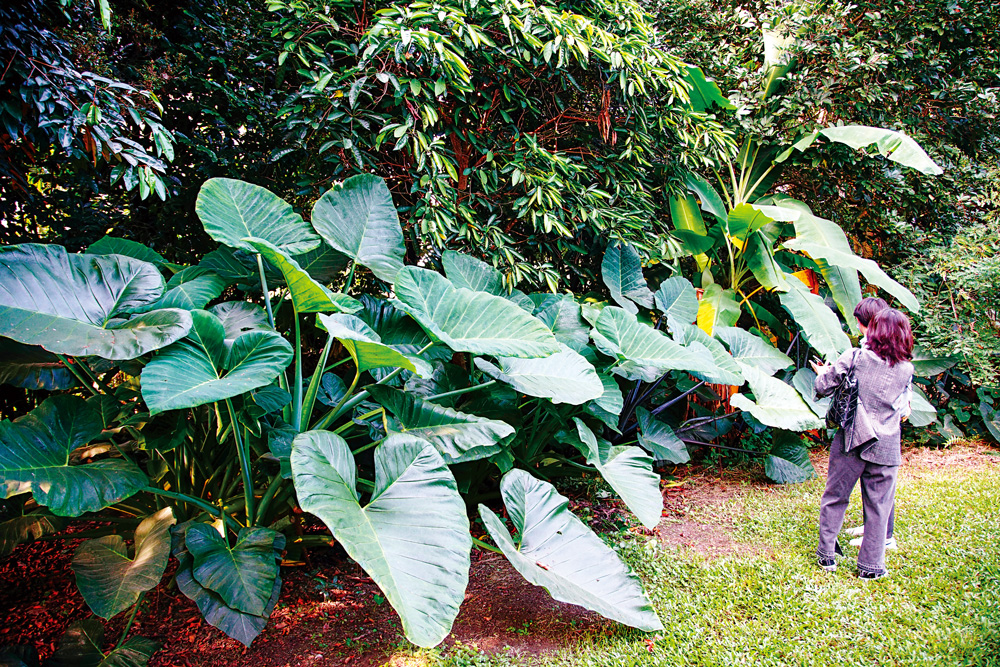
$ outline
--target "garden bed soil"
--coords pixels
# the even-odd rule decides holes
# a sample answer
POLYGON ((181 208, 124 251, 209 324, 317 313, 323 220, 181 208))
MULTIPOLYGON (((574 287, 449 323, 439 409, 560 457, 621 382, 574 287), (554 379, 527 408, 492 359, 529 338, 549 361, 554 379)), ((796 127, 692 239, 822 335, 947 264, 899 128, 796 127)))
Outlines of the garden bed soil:
MULTIPOLYGON (((164 646, 149 663, 154 667, 197 666, 265 667, 346 665, 362 667, 413 664, 394 652, 406 647, 397 617, 369 577, 335 550, 312 550, 309 567, 284 567, 282 597, 265 630, 248 650, 203 621, 195 605, 171 585, 173 560, 161 585, 149 593, 131 632, 160 641, 164 646)), ((584 634, 620 632, 619 626, 581 608, 553 601, 543 589, 526 583, 500 555, 475 550, 466 598, 446 646, 459 642, 489 653, 511 652, 524 660, 572 645, 584 634)), ((22 546, 0 564, 0 609, 7 610, 0 628, 0 645, 33 644, 44 659, 54 651, 60 636, 71 622, 91 616, 71 577, 70 562, 79 540, 41 541, 22 546)), ((681 478, 663 483, 665 506, 658 536, 666 548, 689 549, 712 559, 739 553, 767 553, 764 547, 736 542, 729 529, 739 515, 739 503, 728 502, 750 492, 780 493, 759 471, 692 466, 666 471, 681 478)), ((945 471, 960 479, 970 468, 988 465, 1000 467, 995 448, 973 442, 941 451, 923 448, 904 451, 904 475, 916 478, 945 471)), ((626 521, 618 501, 573 502, 573 509, 590 520, 596 530, 626 521)), ((129 615, 124 612, 107 624, 107 639, 116 639, 129 615)), ((821 450, 812 455, 818 474, 825 475, 826 453, 821 450)), ((639 526, 632 531, 649 533, 639 526)))

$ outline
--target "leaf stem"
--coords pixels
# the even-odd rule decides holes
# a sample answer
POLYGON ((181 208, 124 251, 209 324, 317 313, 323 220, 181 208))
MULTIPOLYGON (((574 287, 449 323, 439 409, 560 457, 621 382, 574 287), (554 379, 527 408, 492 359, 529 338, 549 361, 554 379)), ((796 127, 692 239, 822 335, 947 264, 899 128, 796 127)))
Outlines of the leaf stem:
POLYGON ((329 335, 320 357, 315 366, 305 397, 301 416, 297 426, 298 430, 302 431, 307 429, 309 420, 313 412, 317 395, 321 384, 325 366, 331 349, 334 338, 329 335))
POLYGON ((275 330, 275 321, 273 312, 267 283, 265 273, 262 256, 257 252, 256 258, 263 297, 265 304, 269 322, 272 330, 275 330))
POLYGON ((94 395, 98 395, 100 393, 95 388, 92 383, 88 382, 78 371, 79 370, 73 367, 65 356, 55 353, 57 357, 78 381, 94 395))
POLYGON ((249 459, 249 453, 245 448, 244 441, 241 435, 234 408, 230 399, 226 398, 225 401, 229 414, 237 447, 237 452, 239 459, 244 488, 244 495, 247 519, 247 525, 252 527, 255 523, 254 518, 254 501, 252 481, 249 459))
POLYGON ((301 430, 302 413, 303 403, 303 377, 302 358, 301 327, 299 314, 296 308, 293 312, 295 344, 295 358, 293 398, 293 419, 292 423, 294 427, 301 430))
POLYGON ((210 514, 214 515, 224 520, 229 527, 236 531, 240 528, 239 524, 231 517, 226 514, 221 508, 214 507, 203 500, 186 494, 160 489, 156 487, 147 486, 141 489, 143 491, 196 506, 210 514))
POLYGON ((349 292, 353 285, 354 276, 357 263, 356 261, 352 261, 350 270, 343 291, 344 295, 349 295, 349 292))
POLYGON ((126 639, 135 619, 138 610, 144 599, 145 591, 144 591, 139 594, 139 596, 133 607, 132 612, 126 625, 122 632, 119 640, 115 647, 116 650, 122 646, 126 639))
POLYGON ((492 386, 498 383, 495 379, 487 382, 474 386, 463 389, 455 390, 426 397, 422 400, 430 401, 462 395, 492 386))
POLYGON ((500 554, 504 554, 501 550, 485 542, 474 537, 472 537, 473 544, 478 547, 484 550, 500 554))

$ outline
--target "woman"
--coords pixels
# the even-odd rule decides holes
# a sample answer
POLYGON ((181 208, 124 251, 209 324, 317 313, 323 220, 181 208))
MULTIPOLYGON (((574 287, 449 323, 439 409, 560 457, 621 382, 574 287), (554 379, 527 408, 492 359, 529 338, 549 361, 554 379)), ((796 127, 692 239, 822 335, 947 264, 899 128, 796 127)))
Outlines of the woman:
POLYGON ((913 338, 908 317, 892 308, 880 311, 872 320, 867 332, 867 347, 846 351, 832 366, 811 362, 816 373, 815 388, 817 395, 826 395, 833 391, 852 367, 858 384, 858 406, 853 425, 839 430, 831 447, 826 489, 822 498, 817 553, 820 567, 829 571, 836 570, 835 554, 840 552, 837 536, 840 532, 851 493, 859 479, 863 487, 864 537, 858 554, 858 573, 862 579, 876 579, 887 575, 884 560, 888 519, 893 507, 897 473, 901 460, 900 450, 901 420, 909 411, 908 392, 913 372, 912 360, 913 338))

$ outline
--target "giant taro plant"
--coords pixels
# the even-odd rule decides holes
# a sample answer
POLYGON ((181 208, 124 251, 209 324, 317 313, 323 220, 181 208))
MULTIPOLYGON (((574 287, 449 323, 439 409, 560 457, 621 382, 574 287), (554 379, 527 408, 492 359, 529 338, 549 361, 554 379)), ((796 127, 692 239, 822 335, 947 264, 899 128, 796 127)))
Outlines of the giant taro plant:
MULTIPOLYGON (((808 376, 762 334, 733 326, 740 307, 676 275, 649 289, 634 247, 612 244, 604 259, 604 278, 617 305, 562 294, 510 292, 494 267, 457 252, 426 258, 426 266, 404 265, 403 234, 385 182, 363 174, 346 180, 320 197, 308 221, 268 190, 240 181, 213 178, 201 190, 196 209, 208 233, 222 245, 193 266, 172 265, 146 246, 106 237, 78 255, 53 246, 27 245, 0 248, 0 335, 6 351, 0 378, 21 387, 58 391, 21 419, 0 422, 0 478, 21 515, 0 526, 2 552, 78 521, 98 522, 72 560, 79 590, 94 613, 106 620, 132 608, 159 582, 171 553, 177 561, 176 582, 212 625, 248 645, 261 632, 280 595, 280 558, 330 541, 328 537, 302 535, 298 507, 322 520, 345 551, 374 579, 400 617, 408 640, 433 647, 447 636, 464 597, 473 545, 503 553, 518 572, 553 596, 645 631, 663 628, 636 575, 570 509, 552 482, 569 475, 600 475, 646 528, 656 527, 663 507, 653 460, 677 463, 690 459, 689 448, 711 443, 720 420, 779 428, 764 468, 777 481, 803 480, 813 473, 797 431, 821 428, 822 405, 813 400, 808 376), (731 403, 746 413, 690 416, 677 408, 706 384, 744 387, 731 403), (494 507, 478 504, 484 540, 471 534, 468 506, 499 497, 514 532, 494 507), (354 283, 375 286, 359 295, 354 283), (121 536, 135 530, 132 548, 121 536)), ((156 645, 125 632, 110 654, 102 653, 99 622, 73 625, 60 652, 123 664, 144 664, 156 645)), ((780 276, 817 319, 836 321, 836 315, 821 299, 780 276)), ((746 215, 765 215, 770 208, 746 206, 746 215)), ((827 350, 802 320, 809 342, 827 350)))

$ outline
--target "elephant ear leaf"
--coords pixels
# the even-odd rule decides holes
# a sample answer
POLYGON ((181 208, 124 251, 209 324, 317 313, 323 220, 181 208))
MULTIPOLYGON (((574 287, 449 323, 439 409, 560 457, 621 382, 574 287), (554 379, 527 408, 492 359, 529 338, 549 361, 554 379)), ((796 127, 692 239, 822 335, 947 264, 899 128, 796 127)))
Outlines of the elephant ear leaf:
POLYGON ((637 578, 621 560, 618 555, 569 510, 567 499, 560 495, 551 484, 537 479, 524 470, 514 469, 505 474, 501 482, 501 493, 509 515, 520 538, 520 544, 514 542, 504 524, 492 510, 479 504, 479 513, 490 535, 514 567, 532 584, 544 587, 555 600, 581 606, 626 625, 648 631, 662 630, 663 626, 637 578))
POLYGON ((280 569, 275 559, 276 546, 279 541, 283 547, 284 536, 268 528, 254 527, 241 529, 234 547, 230 547, 225 538, 212 526, 205 524, 194 524, 187 529, 185 537, 186 548, 192 557, 192 574, 197 583, 218 595, 228 606, 241 612, 257 616, 264 616, 280 569))
POLYGON ((655 461, 663 461, 674 464, 682 464, 690 461, 690 454, 685 444, 668 425, 658 420, 646 408, 638 407, 636 413, 640 427, 639 442, 643 447, 652 452, 655 461))
POLYGON ((509 357, 497 357, 498 367, 480 358, 475 359, 475 365, 488 375, 508 384, 518 391, 531 396, 548 398, 555 403, 566 403, 578 405, 600 398, 604 393, 604 386, 594 367, 581 355, 567 346, 561 344, 562 352, 539 359, 521 359, 509 357))
POLYGON ((166 567, 170 551, 170 526, 177 523, 169 506, 144 519, 135 530, 134 556, 129 559, 127 546, 120 535, 111 535, 83 542, 76 550, 72 563, 78 587, 88 605, 95 614, 108 620, 135 604, 140 594, 153 588, 158 584, 166 567))
POLYGON ((108 236, 105 236, 90 245, 85 250, 86 254, 97 255, 108 255, 115 254, 129 257, 161 267, 167 263, 166 259, 160 254, 141 243, 125 239, 108 236))
POLYGON ((342 293, 335 293, 311 277, 299 264, 297 260, 264 239, 254 238, 243 239, 272 264, 280 270, 284 277, 289 290, 296 313, 329 312, 342 312, 351 313, 362 309, 362 304, 354 299, 342 293))
POLYGON ((639 254, 632 245, 625 243, 616 243, 608 246, 602 262, 602 279, 609 289, 614 300, 631 314, 636 314, 638 310, 635 304, 651 309, 654 304, 654 295, 649 289, 642 274, 639 254))
POLYGON ((134 464, 124 459, 107 459, 80 465, 70 465, 71 454, 75 449, 89 443, 103 432, 101 416, 81 398, 69 395, 59 395, 47 399, 35 410, 13 422, 0 421, 0 473, 6 492, 4 497, 30 490, 38 505, 47 506, 56 516, 75 516, 105 508, 129 497, 148 484, 147 476, 134 464))
POLYGON ((353 359, 359 372, 363 372, 375 368, 403 368, 425 377, 431 374, 432 370, 428 364, 417 357, 409 358, 393 348, 382 343, 380 336, 359 318, 351 315, 341 314, 326 315, 321 313, 317 319, 318 326, 326 331, 340 342, 353 359))
POLYGON ((76 386, 78 382, 69 369, 53 354, 38 346, 24 345, 8 338, 0 338, 0 383, 26 389, 63 390, 76 386))
POLYGON ((244 240, 249 236, 263 239, 283 251, 293 255, 305 253, 320 246, 321 240, 309 225, 293 210, 292 206, 265 188, 238 180, 225 178, 213 178, 205 182, 198 195, 195 209, 207 233, 215 240, 229 247, 255 253, 256 249, 244 240))
POLYGON ((190 314, 178 309, 161 309, 126 319, 130 315, 147 309, 163 295, 164 281, 156 267, 143 261, 119 255, 69 255, 63 247, 27 244, 0 248, 0 335, 28 345, 39 345, 51 352, 76 356, 97 356, 114 360, 131 359, 163 347, 183 337, 191 327, 190 314))
POLYGON ((765 460, 765 473, 772 480, 780 484, 793 483, 800 483, 815 477, 815 471, 809 458, 808 449, 802 444, 799 434, 775 428, 772 432, 772 447, 765 460))
POLYGON ((733 395, 730 402, 732 406, 748 412, 760 422, 771 427, 793 431, 802 431, 823 428, 823 421, 818 418, 793 387, 748 365, 741 364, 743 374, 754 396, 754 401, 741 393, 733 395))
POLYGON ((59 648, 48 661, 44 663, 46 667, 145 667, 151 658, 160 647, 159 643, 150 639, 138 636, 131 637, 105 654, 100 648, 104 641, 104 629, 101 623, 93 619, 87 619, 72 624, 60 640, 59 648))
POLYGON ((464 597, 470 563, 471 538, 465 505, 445 461, 430 443, 410 435, 391 435, 375 450, 375 488, 369 503, 362 507, 356 488, 356 464, 347 443, 338 435, 323 431, 310 431, 295 437, 291 458, 293 477, 302 509, 319 517, 350 556, 374 579, 399 615, 407 638, 421 647, 437 646, 449 633, 464 597))
POLYGON ((194 323, 190 335, 158 354, 143 369, 141 375, 141 392, 152 415, 168 410, 188 408, 229 398, 270 384, 292 359, 292 347, 280 335, 272 331, 253 331, 239 335, 227 349, 225 327, 219 319, 207 311, 193 311, 191 315, 194 323))
POLYGON ((313 208, 312 222, 316 230, 329 245, 369 269, 379 278, 387 282, 393 282, 397 273, 402 269, 405 252, 404 239, 396 210, 393 204, 391 194, 383 179, 369 174, 361 174, 347 179, 322 195, 313 208))

